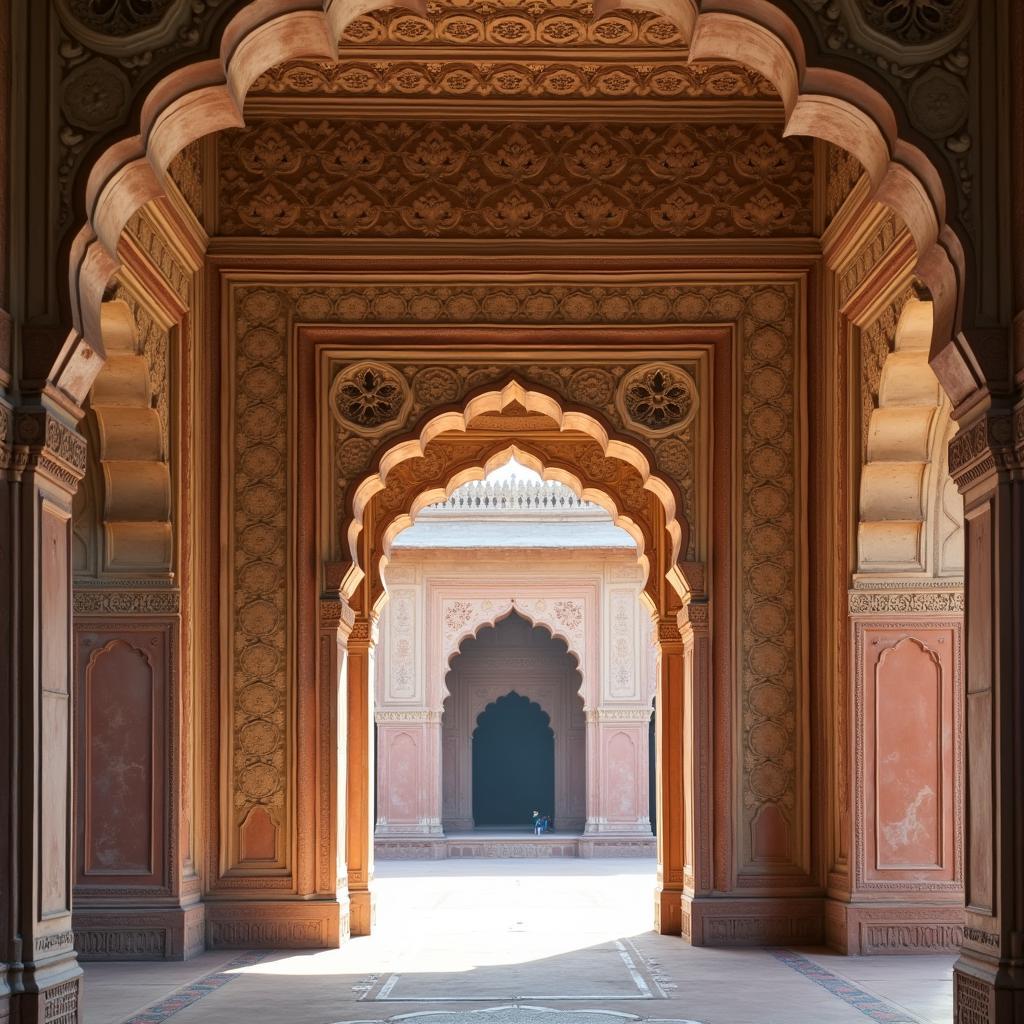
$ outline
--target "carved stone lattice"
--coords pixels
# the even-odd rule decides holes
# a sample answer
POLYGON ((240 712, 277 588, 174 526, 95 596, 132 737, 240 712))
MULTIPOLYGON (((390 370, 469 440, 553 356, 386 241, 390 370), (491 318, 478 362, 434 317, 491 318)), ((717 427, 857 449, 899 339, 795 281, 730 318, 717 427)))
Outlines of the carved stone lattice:
POLYGON ((505 123, 426 121, 269 121, 218 135, 220 231, 227 235, 466 238, 731 237, 797 237, 812 234, 813 150, 808 140, 782 137, 779 127, 758 125, 505 123))
POLYGON ((691 420, 697 409, 697 389, 693 378, 680 368, 664 363, 658 363, 637 367, 625 376, 619 386, 617 401, 624 418, 630 425, 648 436, 663 437, 685 426, 691 420))

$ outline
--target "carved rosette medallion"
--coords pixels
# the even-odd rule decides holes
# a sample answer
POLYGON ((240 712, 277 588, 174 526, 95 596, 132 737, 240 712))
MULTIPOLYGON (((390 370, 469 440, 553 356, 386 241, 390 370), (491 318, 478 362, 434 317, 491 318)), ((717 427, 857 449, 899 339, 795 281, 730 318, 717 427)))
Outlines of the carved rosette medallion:
POLYGON ((375 436, 404 424, 412 399, 411 390, 399 372, 389 365, 372 362, 361 362, 347 367, 337 374, 331 389, 330 408, 345 427, 362 436, 375 436))
POLYGON ((623 377, 618 389, 616 404, 625 422, 648 437, 665 437, 684 427, 691 421, 697 410, 697 386, 692 377, 681 368, 663 363, 656 363, 637 367, 623 377))

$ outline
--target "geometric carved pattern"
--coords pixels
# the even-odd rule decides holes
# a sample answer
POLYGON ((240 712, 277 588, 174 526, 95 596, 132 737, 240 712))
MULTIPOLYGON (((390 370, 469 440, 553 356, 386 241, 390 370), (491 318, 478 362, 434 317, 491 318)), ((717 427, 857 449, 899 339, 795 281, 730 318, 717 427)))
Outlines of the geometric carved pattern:
MULTIPOLYGON (((287 697, 283 553, 287 549, 284 426, 288 388, 285 367, 291 320, 324 324, 568 324, 735 324, 742 358, 743 400, 742 625, 743 761, 746 822, 767 802, 795 813, 798 704, 797 579, 794 558, 798 525, 795 432, 796 289, 787 283, 719 285, 657 283, 653 285, 404 285, 243 286, 234 292, 238 379, 244 382, 250 369, 270 370, 275 382, 256 376, 259 395, 250 398, 240 386, 235 413, 236 459, 241 467, 254 454, 274 491, 274 512, 255 519, 240 501, 247 482, 236 472, 234 491, 241 548, 249 525, 255 526, 261 553, 238 559, 234 583, 237 622, 245 602, 255 597, 246 567, 257 567, 268 607, 257 626, 268 631, 252 641, 263 657, 254 665, 241 657, 250 641, 236 639, 235 684, 235 736, 251 721, 267 721, 274 728, 273 752, 251 763, 279 775, 267 802, 279 801, 284 772, 283 706, 287 697), (241 697, 251 685, 261 699, 257 706, 241 697)), ((614 404, 615 385, 629 367, 572 367, 521 363, 460 367, 410 365, 405 375, 414 396, 410 420, 433 405, 450 404, 474 387, 513 374, 584 406, 596 407, 617 430, 627 430, 614 404), (430 374, 418 390, 419 375, 430 374)), ((434 486, 458 451, 432 442, 432 457, 409 460, 390 471, 386 491, 374 501, 402 503, 404 486, 414 495, 425 480, 434 486), (416 466, 408 481, 401 471, 416 466)), ((357 480, 389 435, 374 442, 342 432, 334 455, 339 492, 357 480)), ((692 439, 683 434, 652 442, 657 470, 675 481, 684 495, 693 488, 679 473, 692 477, 692 439)), ((594 471, 624 463, 604 458, 599 444, 589 441, 549 446, 568 463, 590 460, 594 471)), ((242 794, 238 805, 247 807, 258 798, 242 794)), ((235 761, 239 784, 245 758, 235 761)))
POLYGON ((627 123, 553 124, 425 121, 272 121, 219 134, 220 231, 228 235, 491 238, 706 237, 794 237, 812 234, 813 150, 806 140, 782 137, 778 127, 763 125, 652 124, 641 127, 627 123))

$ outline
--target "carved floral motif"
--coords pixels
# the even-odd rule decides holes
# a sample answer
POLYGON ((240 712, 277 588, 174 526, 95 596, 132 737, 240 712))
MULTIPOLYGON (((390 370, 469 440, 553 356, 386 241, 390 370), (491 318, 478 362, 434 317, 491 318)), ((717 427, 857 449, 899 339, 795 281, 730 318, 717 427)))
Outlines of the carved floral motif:
POLYGON ((808 140, 782 138, 778 127, 759 125, 655 124, 639 126, 611 122, 585 125, 523 123, 271 120, 219 134, 220 230, 228 235, 467 238, 732 237, 794 237, 812 234, 813 153, 808 140))
POLYGON ((645 64, 604 60, 474 61, 409 59, 383 62, 366 60, 328 61, 292 61, 276 66, 257 78, 247 97, 297 97, 316 95, 419 97, 460 97, 618 99, 777 99, 776 91, 766 79, 741 65, 687 63, 661 60, 645 64))

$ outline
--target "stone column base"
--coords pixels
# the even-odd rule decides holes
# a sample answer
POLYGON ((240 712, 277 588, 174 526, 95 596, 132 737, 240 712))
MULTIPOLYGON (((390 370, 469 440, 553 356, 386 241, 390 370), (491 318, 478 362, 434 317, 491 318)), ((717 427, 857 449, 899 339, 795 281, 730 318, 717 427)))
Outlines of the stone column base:
POLYGON ((316 900, 218 901, 211 901, 206 903, 206 940, 208 949, 257 948, 294 948, 310 949, 337 948, 349 935, 349 913, 347 902, 342 900, 320 899, 316 900))
POLYGON ((655 888, 654 899, 655 929, 659 934, 676 936, 685 935, 681 901, 682 895, 679 890, 667 889, 659 885, 655 888))
POLYGON ((831 948, 848 955, 925 954, 959 952, 962 945, 965 913, 962 904, 883 903, 848 903, 829 899, 825 908, 826 942, 831 948))
POLYGON ((351 933, 353 937, 370 935, 375 923, 375 899, 372 891, 366 890, 349 890, 351 933))
POLYGON ((682 934, 697 946, 751 946, 797 944, 821 944, 825 933, 823 899, 814 897, 797 897, 737 898, 728 896, 714 897, 709 896, 695 897, 683 893, 681 900, 682 934))
POLYGON ((93 906, 79 898, 75 905, 72 920, 76 950, 81 961, 167 960, 177 961, 188 959, 205 951, 205 907, 201 902, 187 907, 93 906))

